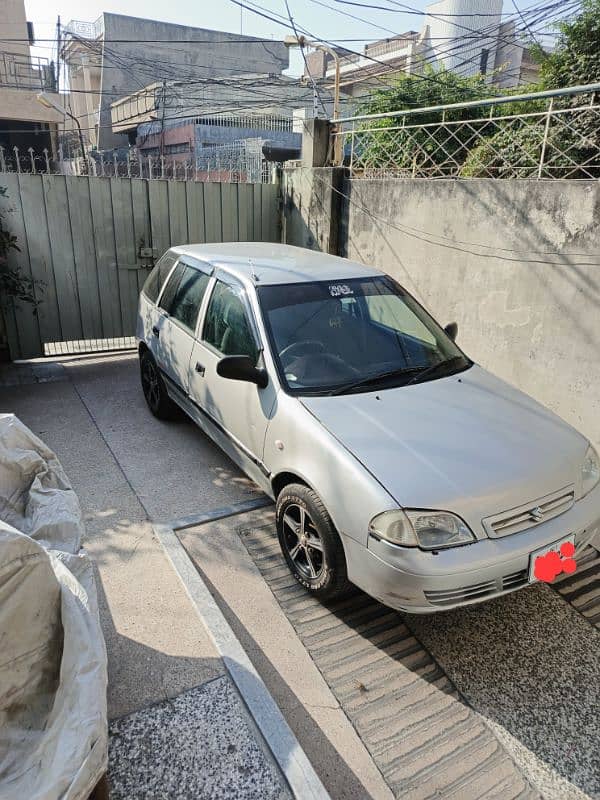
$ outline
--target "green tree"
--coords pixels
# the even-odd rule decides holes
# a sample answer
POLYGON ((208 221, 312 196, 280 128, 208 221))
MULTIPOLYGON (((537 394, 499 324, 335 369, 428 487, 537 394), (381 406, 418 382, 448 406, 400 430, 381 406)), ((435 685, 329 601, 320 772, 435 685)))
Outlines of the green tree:
MULTIPOLYGON (((440 174, 445 167, 452 168, 462 163, 468 152, 469 143, 473 138, 475 130, 467 126, 460 125, 451 128, 452 134, 445 126, 446 122, 474 119, 483 115, 481 106, 467 109, 449 110, 443 115, 439 112, 408 114, 400 121, 396 116, 367 121, 361 124, 354 146, 354 165, 369 170, 418 171, 422 173, 440 174)), ((462 77, 448 70, 435 71, 426 64, 422 75, 405 74, 383 89, 375 91, 360 107, 359 114, 373 115, 395 111, 418 109, 482 99, 490 91, 483 76, 462 77)), ((486 121, 477 124, 477 131, 485 134, 486 121)))
MULTIPOLYGON (((461 173, 465 176, 530 177, 538 174, 544 139, 545 145, 541 174, 546 177, 592 178, 600 177, 600 121, 597 109, 573 111, 568 109, 587 105, 592 98, 588 95, 578 95, 553 99, 553 108, 562 112, 553 116, 546 132, 546 119, 529 120, 500 131, 473 149, 466 160, 461 173)), ((553 52, 545 53, 538 47, 534 49, 534 55, 540 63, 540 90, 548 90, 600 82, 600 0, 583 0, 581 12, 577 16, 558 24, 559 35, 553 52)))
MULTIPOLYGON (((20 251, 17 241, 17 237, 7 228, 4 215, 0 211, 0 304, 5 303, 8 298, 32 304, 35 312, 37 303, 34 293, 34 282, 23 274, 20 268, 11 267, 8 260, 11 251, 20 251)), ((0 185, 0 197, 6 197, 6 188, 0 185)))
POLYGON ((548 54, 542 54, 538 48, 533 52, 541 65, 541 84, 544 89, 553 89, 576 85, 585 85, 600 81, 600 0, 583 0, 581 11, 575 18, 558 23, 559 36, 554 51, 548 54))

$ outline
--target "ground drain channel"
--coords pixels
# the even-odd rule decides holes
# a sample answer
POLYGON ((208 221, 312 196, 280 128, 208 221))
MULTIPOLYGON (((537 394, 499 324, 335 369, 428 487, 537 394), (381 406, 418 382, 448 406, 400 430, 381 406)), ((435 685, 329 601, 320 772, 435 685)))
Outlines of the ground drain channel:
POLYGON ((564 575, 560 576, 553 585, 553 588, 593 625, 600 630, 600 552, 590 545, 577 560, 577 571, 570 576, 564 575))
POLYGON ((239 530, 250 554, 278 602, 362 740, 395 796, 414 799, 435 797, 454 798, 532 798, 537 796, 511 758, 479 716, 463 702, 451 681, 406 626, 401 616, 359 592, 347 599, 326 606, 309 595, 295 581, 284 562, 271 525, 239 530))

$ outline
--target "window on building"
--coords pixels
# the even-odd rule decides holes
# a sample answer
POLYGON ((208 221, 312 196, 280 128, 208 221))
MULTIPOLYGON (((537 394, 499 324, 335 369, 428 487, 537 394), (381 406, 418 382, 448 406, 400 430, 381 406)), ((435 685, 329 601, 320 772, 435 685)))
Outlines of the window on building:
POLYGON ((480 73, 484 76, 487 72, 488 63, 489 55, 489 49, 481 49, 480 68, 480 73))

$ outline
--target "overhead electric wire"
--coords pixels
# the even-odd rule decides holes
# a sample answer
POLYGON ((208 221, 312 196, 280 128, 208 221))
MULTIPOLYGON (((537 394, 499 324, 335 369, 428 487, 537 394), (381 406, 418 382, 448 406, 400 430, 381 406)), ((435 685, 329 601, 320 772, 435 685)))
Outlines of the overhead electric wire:
MULTIPOLYGON (((465 40, 471 39, 476 40, 484 39, 492 44, 497 42, 499 25, 511 21, 510 17, 499 23, 495 23, 480 29, 473 29, 471 35, 465 35, 455 43, 446 48, 429 48, 431 55, 427 57, 418 59, 420 63, 431 63, 442 59, 453 52, 473 50, 473 44, 465 44, 465 40)), ((564 15, 564 6, 559 2, 543 6, 534 4, 524 11, 528 13, 534 13, 538 15, 546 9, 562 8, 564 15)), ((473 63, 479 72, 480 64, 480 54, 465 59, 451 68, 457 74, 461 74, 458 70, 469 63, 473 63)), ((514 39, 513 46, 520 46, 517 37, 521 31, 516 28, 513 33, 514 39)), ((347 15, 346 13, 331 7, 319 0, 310 0, 338 12, 347 15)), ((515 70, 502 73, 506 76, 514 74, 515 70)), ((367 7, 364 3, 352 3, 352 5, 367 7)), ((449 37, 437 37, 447 41, 449 37)), ((395 13, 393 9, 386 9, 393 13, 395 13)), ((550 19, 546 12, 546 20, 550 19)), ((365 76, 365 80, 369 80, 369 76, 365 76)), ((434 41, 430 36, 428 41, 434 41)), ((577 1, 572 5, 578 5, 577 1)), ((524 18, 522 13, 520 18, 524 18)))
MULTIPOLYGON (((267 13, 266 9, 258 4, 249 0, 242 2, 242 0, 230 0, 233 4, 244 7, 247 10, 271 21, 283 27, 289 28, 289 24, 285 21, 283 17, 275 12, 267 13)), ((358 56, 381 66, 389 72, 398 73, 397 67, 391 66, 387 63, 374 58, 367 53, 356 52, 346 48, 346 51, 350 54, 358 56)), ((411 73, 415 78, 440 84, 446 86, 443 82, 437 79, 432 75, 428 75, 416 73, 411 73)), ((316 39, 332 46, 332 43, 322 38, 317 37, 304 27, 296 24, 299 29, 311 38, 316 39)), ((465 87, 456 87, 461 91, 473 98, 473 90, 465 87)), ((479 32, 473 29, 465 28, 470 33, 476 34, 479 32)), ((515 46, 515 39, 507 41, 511 46, 515 46)), ((396 5, 406 7, 405 5, 394 1, 396 5)), ((457 24, 457 27, 466 28, 457 24)), ((490 96, 488 91, 485 96, 490 96)))
MULTIPOLYGON (((252 7, 249 0, 245 3, 240 0, 229 0, 236 5, 241 6, 247 10, 266 18, 284 27, 289 28, 289 24, 281 21, 265 13, 252 7)), ((398 69, 391 66, 387 63, 374 58, 366 53, 361 53, 356 51, 348 50, 349 53, 360 57, 384 67, 389 72, 390 70, 397 74, 398 69)), ((447 86, 443 82, 431 75, 411 73, 416 77, 422 80, 432 82, 440 85, 447 86)), ((317 37, 304 27, 297 26, 306 35, 323 43, 333 46, 333 43, 322 38, 317 37)), ((472 98, 473 94, 472 90, 465 87, 458 87, 460 91, 467 93, 472 98)), ((260 7, 257 3, 251 4, 260 7)))
POLYGON ((316 83, 310 71, 304 49, 304 46, 299 37, 290 8, 288 0, 284 0, 287 13, 289 20, 299 45, 305 67, 306 72, 310 78, 315 96, 319 101, 326 118, 328 115, 326 108, 316 83))
MULTIPOLYGON (((140 89, 142 90, 147 87, 144 87, 139 80, 139 67, 143 66, 142 73, 149 70, 155 82, 161 79, 165 80, 167 79, 166 74, 160 78, 156 78, 156 63, 165 63, 167 67, 171 67, 175 66, 175 62, 165 62, 159 59, 148 59, 144 60, 143 58, 140 64, 138 59, 133 59, 134 63, 137 68, 137 75, 134 75, 133 70, 133 66, 127 63, 127 56, 121 53, 110 52, 111 48, 104 48, 109 56, 109 60, 117 65, 113 68, 121 69, 129 73, 134 81, 140 84, 140 89)), ((201 69, 208 68, 208 65, 197 65, 181 64, 188 69, 187 75, 184 75, 182 70, 175 70, 172 80, 176 81, 184 79, 188 76, 191 77, 195 71, 199 71, 201 69)), ((346 49, 346 53, 358 55, 374 63, 379 65, 396 74, 398 73, 397 67, 391 66, 385 62, 381 62, 365 53, 355 53, 352 50, 346 49)), ((275 103, 281 104, 281 100, 280 96, 268 95, 265 94, 260 102, 264 105, 266 101, 270 100, 275 103)), ((247 41, 255 43, 266 44, 275 44, 278 42, 272 42, 271 40, 263 39, 256 37, 248 37, 247 41)), ((190 100, 197 102, 201 102, 202 98, 190 95, 186 96, 183 93, 179 95, 179 99, 183 102, 190 100)), ((110 92, 107 90, 100 90, 100 92, 94 92, 92 89, 91 94, 114 95, 122 96, 122 92, 110 92)), ((532 7, 523 10, 523 14, 524 12, 540 14, 540 7, 534 4, 532 7)), ((483 29, 478 30, 466 28, 473 34, 472 38, 477 39, 481 38, 483 29)), ((170 39, 168 40, 162 40, 175 47, 190 41, 191 40, 174 41, 170 39)), ((461 41, 448 50, 449 53, 454 49, 465 49, 464 41, 461 41)), ((236 4, 246 8, 252 13, 257 13, 264 16, 253 8, 249 8, 243 3, 232 1, 236 4)), ((230 40, 223 40, 223 44, 241 43, 239 39, 237 38, 230 40)), ((96 47, 99 43, 92 40, 85 40, 77 38, 77 42, 88 42, 93 46, 95 43, 96 47)), ((433 80, 436 82, 431 76, 422 76, 416 75, 416 77, 433 80)), ((363 3, 346 3, 349 4, 364 7, 368 7, 363 3)), ((248 101, 240 101, 240 107, 248 106, 248 101)), ((395 9, 387 7, 384 10, 388 12, 395 13, 395 9)), ((280 25, 284 24, 285 27, 290 27, 276 19, 271 20, 280 25)), ((320 41, 322 41, 333 46, 333 40, 328 41, 323 39, 320 41)), ((316 39, 314 35, 305 29, 302 30, 308 34, 308 35, 316 39)), ((353 16, 334 8, 333 10, 346 15, 347 16, 353 16)), ((110 40, 116 43, 120 41, 135 41, 133 40, 110 40)), ((296 27, 295 33, 297 33, 298 26, 291 25, 293 31, 296 27)), ((372 80, 377 77, 372 75, 366 78, 372 80)), ((215 40, 204 40, 207 42, 213 44, 215 40)), ((444 50, 440 50, 437 55, 444 54, 444 50)), ((346 99, 342 97, 342 101, 350 103, 350 99, 346 101, 346 99)), ((371 25, 373 24, 365 20, 359 20, 371 25)), ((389 88, 389 83, 385 83, 381 81, 387 88, 389 88)), ((318 4, 327 7, 327 4, 319 2, 318 4)), ((239 78, 239 68, 234 68, 238 73, 239 78)), ((400 6, 403 4, 397 3, 393 5, 400 6)), ((108 69, 112 68, 110 64, 107 64, 108 69)), ((84 93, 86 90, 79 90, 80 93, 84 93)), ((471 37, 464 36, 463 40, 471 37)), ((466 64, 470 59, 465 59, 466 64)), ((290 103, 293 107, 294 100, 290 103)), ((365 41, 364 40, 351 40, 354 41, 365 41)), ((516 44, 513 40, 510 44, 516 44)), ((225 67, 222 69, 226 70, 229 69, 225 67)), ((424 14, 427 12, 418 12, 424 14)), ((254 3, 251 5, 259 5, 254 3)), ((553 6, 545 6, 547 8, 553 6)), ((235 71, 233 67, 231 71, 235 71)), ((441 15, 445 18, 446 15, 441 15)), ((334 40, 340 42, 341 40, 334 40)), ((559 4, 554 4, 555 6, 559 4)), ((393 31, 388 32, 393 33, 393 31)), ((198 116, 197 114, 193 116, 198 116)))
MULTIPOLYGON (((395 6, 404 10, 419 11, 413 7, 408 5, 397 0, 389 0, 389 2, 395 6)), ((477 29, 470 28, 457 22, 453 22, 452 25, 457 28, 467 31, 469 33, 476 33, 477 29)), ((428 17, 444 22, 447 22, 443 14, 438 14, 428 11, 426 13, 428 17)), ((498 34, 498 39, 506 44, 514 45, 514 40, 507 40, 498 34)), ((334 0, 334 2, 345 4, 349 3, 351 0, 334 0)))

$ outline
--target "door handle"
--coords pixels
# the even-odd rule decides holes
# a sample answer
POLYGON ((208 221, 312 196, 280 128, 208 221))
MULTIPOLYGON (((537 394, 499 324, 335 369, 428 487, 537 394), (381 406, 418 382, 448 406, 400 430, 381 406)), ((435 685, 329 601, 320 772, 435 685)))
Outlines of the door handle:
POLYGON ((153 326, 152 329, 152 333, 155 335, 153 336, 159 337, 160 331, 158 327, 157 326, 153 326))
POLYGON ((197 361, 195 365, 195 370, 199 375, 203 377, 205 374, 205 367, 197 361))

